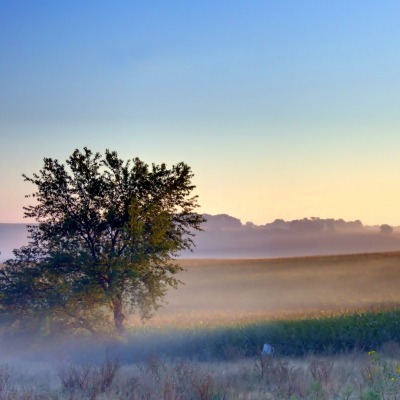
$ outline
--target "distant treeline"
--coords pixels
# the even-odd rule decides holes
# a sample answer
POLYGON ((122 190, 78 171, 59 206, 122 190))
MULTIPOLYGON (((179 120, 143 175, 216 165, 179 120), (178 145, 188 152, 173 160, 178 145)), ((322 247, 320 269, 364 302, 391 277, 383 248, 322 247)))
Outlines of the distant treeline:
POLYGON ((252 222, 248 222, 244 224, 238 219, 226 214, 213 215, 203 214, 207 221, 202 227, 207 231, 211 231, 253 229, 273 231, 278 231, 301 233, 344 232, 359 232, 367 229, 370 230, 378 230, 387 225, 375 226, 364 226, 360 220, 350 221, 346 221, 342 219, 332 219, 334 218, 324 219, 313 217, 286 221, 282 219, 276 219, 272 222, 264 225, 256 225, 252 222))
MULTIPOLYGON (((201 225, 204 231, 195 233, 194 241, 196 246, 193 252, 185 251, 180 253, 182 257, 193 258, 253 258, 299 256, 331 254, 342 254, 372 252, 400 251, 400 236, 398 227, 393 228, 387 224, 372 226, 363 225, 360 220, 346 221, 342 219, 324 219, 312 217, 288 221, 281 219, 262 225, 257 225, 251 222, 242 224, 241 220, 225 214, 214 215, 203 214, 208 221, 201 225)), ((0 224, 0 263, 13 256, 12 250, 27 244, 28 240, 28 232, 25 224, 0 224)))

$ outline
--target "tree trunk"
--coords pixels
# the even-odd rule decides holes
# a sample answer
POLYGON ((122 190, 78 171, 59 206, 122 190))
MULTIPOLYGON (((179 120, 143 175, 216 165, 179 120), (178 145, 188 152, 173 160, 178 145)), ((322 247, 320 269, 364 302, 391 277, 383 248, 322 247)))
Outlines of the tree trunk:
POLYGON ((115 327, 118 334, 122 335, 125 331, 124 325, 125 315, 123 312, 122 301, 122 299, 118 297, 113 300, 113 304, 114 322, 115 327))

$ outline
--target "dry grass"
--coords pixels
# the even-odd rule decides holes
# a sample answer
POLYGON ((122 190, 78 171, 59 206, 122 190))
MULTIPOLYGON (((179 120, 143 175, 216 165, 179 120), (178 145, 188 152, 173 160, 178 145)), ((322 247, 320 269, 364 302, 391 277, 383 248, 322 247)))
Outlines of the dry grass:
POLYGON ((313 357, 290 358, 274 357, 244 359, 227 362, 204 363, 183 361, 169 361, 152 357, 142 364, 120 366, 118 362, 110 359, 99 365, 70 365, 57 374, 54 370, 49 369, 32 377, 33 372, 22 374, 14 367, 0 366, 0 400, 102 400, 106 399, 121 400, 228 400, 285 399, 289 400, 312 399, 328 400, 333 399, 353 400, 396 399, 400 397, 400 365, 393 356, 393 349, 400 353, 398 344, 388 344, 391 357, 383 353, 359 354, 351 354, 333 357, 313 357), (52 387, 48 385, 49 380, 57 380, 58 376, 58 381, 52 387))

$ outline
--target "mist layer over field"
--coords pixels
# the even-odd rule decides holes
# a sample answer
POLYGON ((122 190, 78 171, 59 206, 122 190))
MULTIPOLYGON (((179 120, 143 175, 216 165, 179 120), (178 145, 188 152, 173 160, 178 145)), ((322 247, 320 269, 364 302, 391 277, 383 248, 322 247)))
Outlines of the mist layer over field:
MULTIPOLYGON (((365 227, 361 223, 336 221, 336 225, 332 220, 312 220, 306 219, 280 223, 273 223, 262 226, 242 225, 238 219, 227 216, 221 220, 220 216, 207 216, 208 220, 203 227, 204 231, 198 232, 194 238, 195 246, 192 252, 188 250, 181 253, 180 257, 184 259, 248 259, 282 257, 295 257, 319 255, 347 254, 400 251, 400 229, 396 228, 392 233, 382 233, 378 226, 372 227, 365 227)), ((0 263, 13 257, 13 249, 18 248, 28 243, 28 232, 25 224, 0 224, 0 263)))
POLYGON ((178 260, 184 270, 176 275, 181 282, 177 289, 169 289, 162 305, 150 320, 144 322, 134 315, 129 316, 128 331, 133 332, 150 329, 175 328, 179 329, 209 327, 266 321, 304 318, 380 308, 385 309, 400 306, 400 252, 383 253, 265 259, 195 259, 178 260))
POLYGON ((203 325, 224 323, 231 324, 248 321, 293 318, 338 312, 400 304, 400 253, 379 253, 371 254, 272 259, 246 260, 182 260, 180 265, 187 270, 178 275, 183 284, 176 290, 170 290, 166 298, 167 304, 148 324, 161 326, 165 324, 180 325, 203 325))

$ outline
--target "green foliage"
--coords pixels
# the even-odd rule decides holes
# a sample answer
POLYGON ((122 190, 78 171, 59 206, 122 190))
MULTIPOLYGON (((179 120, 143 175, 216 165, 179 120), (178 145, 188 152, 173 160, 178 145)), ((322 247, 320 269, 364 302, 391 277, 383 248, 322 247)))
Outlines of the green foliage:
MULTIPOLYGON (((264 343, 268 343, 274 346, 276 355, 286 356, 321 355, 342 354, 355 351, 368 351, 372 348, 380 348, 383 344, 391 341, 400 342, 400 309, 362 312, 318 318, 262 322, 229 326, 220 325, 215 327, 186 329, 177 327, 169 330, 155 330, 143 328, 131 333, 131 337, 128 336, 128 344, 124 351, 129 358, 130 344, 140 339, 137 335, 145 333, 151 343, 151 351, 171 357, 188 357, 199 358, 203 360, 228 359, 259 356, 264 343)), ((316 370, 316 376, 323 376, 325 372, 316 370)), ((141 350, 146 351, 144 345, 141 350)))
POLYGON ((223 354, 223 349, 228 345, 240 348, 245 355, 253 356, 259 353, 264 342, 272 344, 279 355, 330 354, 342 353, 354 350, 368 350, 372 348, 379 348, 383 343, 391 341, 400 341, 400 308, 392 310, 370 311, 358 312, 351 314, 336 315, 306 319, 291 320, 269 321, 231 327, 221 327, 209 332, 208 346, 212 346, 211 354, 223 354))
POLYGON ((363 367, 361 371, 364 382, 368 385, 369 389, 366 395, 368 399, 380 398, 384 398, 384 393, 389 394, 396 395, 400 393, 400 365, 397 363, 390 363, 384 360, 380 354, 374 350, 369 352, 368 351, 369 358, 369 362, 363 367))
POLYGON ((85 148, 83 152, 75 150, 64 165, 51 158, 44 158, 44 168, 32 177, 24 176, 25 180, 35 185, 37 190, 31 195, 35 200, 34 204, 25 208, 25 216, 36 220, 38 225, 29 226, 30 240, 28 245, 14 251, 15 258, 7 261, 5 268, 0 271, 0 312, 2 320, 27 328, 39 326, 45 332, 55 332, 68 328, 74 330, 86 330, 95 335, 116 331, 122 334, 124 327, 125 313, 138 310, 143 318, 149 318, 153 310, 157 308, 169 287, 176 287, 179 282, 173 275, 181 269, 173 260, 179 251, 193 248, 192 236, 204 220, 202 216, 194 212, 197 202, 197 196, 189 197, 194 187, 191 183, 192 174, 189 166, 181 162, 168 170, 165 164, 149 166, 136 158, 132 161, 123 162, 116 153, 106 150, 104 157, 85 148))
POLYGON ((376 392, 373 390, 369 389, 364 392, 361 393, 360 398, 362 400, 381 400, 381 396, 376 392))

